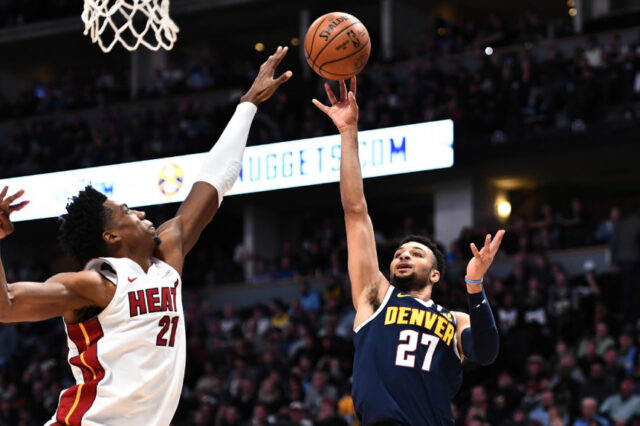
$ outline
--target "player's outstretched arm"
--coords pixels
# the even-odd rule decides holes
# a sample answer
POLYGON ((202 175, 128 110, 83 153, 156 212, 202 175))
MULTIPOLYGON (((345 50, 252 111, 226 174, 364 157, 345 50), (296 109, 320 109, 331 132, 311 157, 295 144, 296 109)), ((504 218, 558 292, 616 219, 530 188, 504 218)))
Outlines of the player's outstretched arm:
POLYGON ((348 249, 348 270, 351 283, 353 303, 357 311, 363 304, 370 304, 371 296, 375 297, 377 301, 381 300, 380 292, 383 286, 388 283, 379 269, 373 226, 368 212, 366 200, 364 194, 362 176, 358 151, 358 106, 356 102, 356 80, 354 76, 351 80, 351 90, 347 92, 345 81, 340 81, 340 100, 336 98, 328 83, 325 83, 325 89, 331 106, 326 106, 313 98, 313 102, 317 107, 331 118, 341 135, 341 151, 340 184, 341 201, 344 211, 348 249))
POLYGON ((483 288, 482 279, 492 263, 502 241, 505 231, 500 229, 493 239, 487 234, 482 250, 478 250, 473 242, 470 246, 473 256, 468 264, 465 279, 467 288, 469 307, 469 314, 456 312, 458 327, 458 341, 464 356, 480 364, 485 365, 491 364, 497 356, 499 351, 499 337, 496 324, 487 298, 483 288))
MULTIPOLYGON (((57 317, 84 307, 95 306, 105 307, 111 299, 115 287, 107 283, 96 271, 86 271, 75 273, 59 274, 44 283, 28 282, 22 282, 11 284, 7 282, 4 268, 0 260, 0 322, 37 321, 57 317)), ((14 227, 10 219, 12 213, 20 210, 27 205, 29 201, 23 201, 12 204, 24 194, 22 190, 12 195, 7 197, 7 186, 0 193, 0 241, 13 232, 14 227)))
POLYGON ((192 249, 204 228, 210 222, 217 211, 225 193, 233 186, 241 169, 243 153, 246 145, 250 127, 258 105, 271 97, 278 87, 292 76, 292 71, 287 71, 274 79, 275 70, 288 51, 287 47, 278 47, 275 53, 268 58, 261 66, 258 74, 251 87, 242 98, 234 114, 216 143, 206 156, 193 188, 179 209, 174 220, 169 221, 158 229, 161 240, 171 242, 170 244, 161 244, 158 255, 180 271, 183 257, 192 249))

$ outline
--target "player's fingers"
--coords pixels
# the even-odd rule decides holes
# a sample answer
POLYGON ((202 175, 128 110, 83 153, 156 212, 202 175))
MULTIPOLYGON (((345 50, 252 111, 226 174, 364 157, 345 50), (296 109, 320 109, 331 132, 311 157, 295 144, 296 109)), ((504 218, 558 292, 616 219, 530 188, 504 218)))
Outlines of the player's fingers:
POLYGON ((282 60, 286 54, 288 50, 287 46, 284 47, 278 46, 278 48, 273 56, 273 60, 272 64, 275 69, 282 60))
POLYGON ((505 230, 499 230, 496 234, 491 243, 490 248, 491 253, 494 254, 497 252, 501 244, 501 242, 505 234, 505 230))
POLYGON ((355 98, 355 94, 353 92, 349 92, 348 95, 349 102, 351 107, 356 109, 358 108, 357 103, 355 98))
POLYGON ((326 114, 328 114, 329 109, 330 108, 320 102, 314 98, 313 100, 312 98, 312 103, 319 109, 326 114))
POLYGON ((277 78, 275 81, 277 85, 278 86, 282 84, 292 77, 292 71, 288 70, 277 78))
POLYGON ((261 69, 270 70, 276 69, 274 63, 276 60, 278 54, 279 54, 281 48, 279 45, 275 52, 268 57, 266 61, 262 64, 261 69))
POLYGON ((0 193, 0 202, 6 195, 8 190, 8 186, 4 186, 3 190, 0 193))
POLYGON ((9 212, 11 213, 15 211, 19 211, 31 202, 27 200, 11 206, 9 208, 9 212))
POLYGON ((22 196, 24 194, 24 190, 20 189, 22 190, 20 190, 14 194, 6 198, 5 202, 9 204, 10 204, 18 198, 22 196))
POLYGON ((470 246, 473 256, 479 260, 480 260, 480 255, 476 246, 475 243, 471 243, 470 246))
POLYGON ((333 92, 329 83, 327 82, 324 83, 325 90, 327 94, 329 100, 332 106, 338 102, 333 92))
POLYGON ((355 76, 351 78, 350 85, 350 90, 353 94, 355 98, 356 95, 357 83, 356 76, 355 76))
POLYGON ((340 92, 340 101, 346 100, 347 99, 347 95, 346 84, 344 80, 342 80, 339 82, 340 92))

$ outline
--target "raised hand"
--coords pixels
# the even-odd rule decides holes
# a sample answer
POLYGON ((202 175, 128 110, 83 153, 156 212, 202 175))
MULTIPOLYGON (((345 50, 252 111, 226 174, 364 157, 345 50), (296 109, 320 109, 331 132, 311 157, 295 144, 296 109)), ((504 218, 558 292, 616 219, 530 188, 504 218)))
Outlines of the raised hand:
POLYGON ((270 56, 260 67, 258 74, 252 85, 245 95, 242 95, 241 102, 251 102, 257 105, 265 101, 270 98, 278 87, 285 82, 292 76, 292 72, 288 70, 278 77, 274 79, 274 74, 277 67, 288 51, 288 47, 284 47, 279 46, 274 54, 270 56))
POLYGON ((474 243, 469 244, 474 257, 468 262, 466 274, 469 279, 474 280, 480 280, 489 268, 492 263, 502 241, 505 231, 500 229, 492 240, 491 234, 487 234, 484 246, 479 251, 474 243))
POLYGON ((8 191, 8 186, 5 186, 0 193, 0 239, 3 239, 14 231, 14 227, 10 219, 11 213, 18 211, 25 207, 30 202, 25 200, 13 205, 10 203, 12 203, 24 194, 24 190, 20 190, 14 194, 7 197, 6 195, 8 191))
POLYGON ((340 93, 340 101, 337 100, 329 84, 325 83, 325 90, 329 99, 331 106, 325 105, 315 99, 312 100, 313 104, 319 109, 330 117, 340 132, 348 130, 357 130, 358 112, 358 106, 356 102, 356 78, 352 77, 350 84, 350 91, 347 93, 345 81, 339 81, 340 93))

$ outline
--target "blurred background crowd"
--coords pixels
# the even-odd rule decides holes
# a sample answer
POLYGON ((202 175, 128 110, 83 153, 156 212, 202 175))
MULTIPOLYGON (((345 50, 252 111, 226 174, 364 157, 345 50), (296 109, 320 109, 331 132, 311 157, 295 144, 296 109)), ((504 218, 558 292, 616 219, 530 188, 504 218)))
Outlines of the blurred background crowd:
MULTIPOLYGON (((640 419, 640 325, 637 274, 640 233, 640 218, 636 213, 620 217, 614 207, 611 218, 597 223, 584 220, 561 224, 556 215, 535 222, 522 219, 508 232, 499 259, 510 259, 516 266, 504 279, 488 274, 484 281, 501 334, 500 358, 491 366, 484 369, 465 361, 465 384, 453 403, 458 425, 516 425, 609 424, 636 424, 640 419), (557 247, 571 248, 596 243, 608 245, 614 258, 610 269, 598 272, 593 261, 586 259, 580 273, 568 274, 561 264, 551 262, 549 255, 557 247), (586 421, 597 414, 599 424, 586 421)), ((351 303, 346 272, 346 238, 338 217, 315 220, 316 225, 297 247, 286 239, 277 262, 267 264, 250 280, 253 287, 284 281, 296 282, 296 297, 286 301, 276 298, 240 308, 228 305, 216 310, 205 296, 207 276, 214 272, 205 250, 193 252, 185 270, 184 288, 189 360, 181 403, 174 425, 309 425, 357 424, 350 395, 350 378, 353 352, 352 327, 355 314, 351 303)), ((0 425, 39 424, 55 411, 59 391, 70 385, 63 322, 54 320, 39 324, 0 325, 0 425)), ((447 274, 435 288, 433 299, 452 310, 467 310, 462 269, 447 274)), ((446 252, 449 267, 464 265, 470 256, 469 242, 480 243, 483 235, 496 229, 462 229, 459 240, 446 252)), ((380 263, 385 273, 399 237, 406 232, 424 232, 430 225, 405 217, 396 235, 380 237, 380 263)), ((51 265, 18 263, 7 266, 8 281, 41 280, 49 276, 51 265)), ((241 275, 241 267, 228 272, 241 275)))
MULTIPOLYGON (((361 129, 368 129, 450 118, 455 120, 457 140, 501 144, 507 142, 534 144, 554 130, 567 129, 578 135, 587 133, 591 125, 608 124, 611 120, 630 121, 636 118, 634 103, 640 93, 640 40, 637 32, 611 33, 562 39, 562 43, 554 43, 554 37, 566 36, 571 26, 541 22, 533 12, 528 11, 512 26, 494 14, 484 23, 470 21, 460 27, 439 19, 432 29, 424 31, 424 38, 389 61, 378 60, 370 65, 359 81, 361 97, 361 129)), ((175 52, 165 69, 156 69, 137 94, 138 102, 130 103, 129 70, 102 68, 76 70, 62 66, 46 74, 46 78, 33 79, 11 99, 0 92, 0 120, 28 117, 4 128, 6 147, 0 154, 1 177, 62 170, 203 151, 221 130, 237 102, 237 96, 212 104, 202 98, 233 88, 246 88, 254 78, 260 59, 228 58, 214 50, 203 58, 175 52)), ((321 86, 294 79, 291 83, 297 89, 281 93, 262 108, 248 143, 259 144, 331 134, 335 129, 318 115, 309 101, 311 97, 324 97, 321 86)), ((282 66, 299 71, 293 53, 282 66)))

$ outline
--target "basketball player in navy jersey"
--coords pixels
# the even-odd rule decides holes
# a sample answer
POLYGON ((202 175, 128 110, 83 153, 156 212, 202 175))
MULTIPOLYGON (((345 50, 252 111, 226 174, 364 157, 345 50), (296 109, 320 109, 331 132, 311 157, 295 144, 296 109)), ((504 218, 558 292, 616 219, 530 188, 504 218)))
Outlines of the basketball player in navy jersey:
POLYGON ((454 425, 450 402, 462 382, 461 360, 467 358, 484 365, 492 363, 498 354, 499 336, 482 284, 482 278, 491 264, 503 238, 504 230, 498 231, 494 238, 487 234, 482 250, 471 244, 472 258, 467 266, 466 277, 470 314, 449 311, 431 300, 432 289, 445 269, 443 255, 429 239, 411 235, 403 240, 395 253, 390 266, 390 283, 379 270, 373 226, 367 210, 358 152, 356 81, 353 77, 348 94, 345 82, 340 82, 340 100, 336 98, 329 85, 324 85, 331 105, 327 106, 314 99, 313 103, 333 120, 341 135, 340 191, 345 218, 348 248, 348 270, 351 283, 353 303, 357 312, 354 325, 355 355, 353 377, 353 395, 356 411, 364 425, 454 425))

